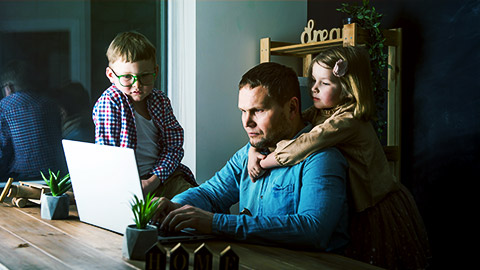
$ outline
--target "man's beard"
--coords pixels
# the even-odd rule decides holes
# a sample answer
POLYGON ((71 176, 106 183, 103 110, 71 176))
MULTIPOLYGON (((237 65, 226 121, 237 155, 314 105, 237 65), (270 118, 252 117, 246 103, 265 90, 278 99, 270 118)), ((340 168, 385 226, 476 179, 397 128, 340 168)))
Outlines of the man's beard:
POLYGON ((269 149, 267 148, 275 147, 276 143, 273 143, 271 140, 267 139, 261 139, 260 141, 256 142, 252 142, 252 140, 250 140, 250 144, 254 147, 260 151, 265 151, 269 149))
POLYGON ((262 151, 264 151, 268 149, 269 148, 275 148, 277 143, 282 140, 288 139, 292 139, 288 136, 290 136, 290 130, 291 128, 286 120, 286 117, 281 117, 285 119, 284 121, 279 121, 276 126, 275 130, 269 132, 269 136, 261 138, 261 139, 254 142, 250 139, 250 144, 254 147, 262 151))

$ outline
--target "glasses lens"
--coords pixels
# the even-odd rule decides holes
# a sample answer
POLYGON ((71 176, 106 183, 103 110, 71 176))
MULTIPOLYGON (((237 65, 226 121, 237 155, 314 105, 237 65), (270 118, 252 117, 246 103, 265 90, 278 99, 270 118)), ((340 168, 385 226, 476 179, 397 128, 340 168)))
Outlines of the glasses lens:
POLYGON ((149 74, 143 74, 138 76, 138 78, 141 84, 148 85, 153 84, 155 77, 155 73, 151 73, 149 74))
POLYGON ((133 85, 135 79, 134 76, 130 75, 124 75, 126 76, 122 76, 119 78, 121 85, 126 87, 129 86, 133 85))

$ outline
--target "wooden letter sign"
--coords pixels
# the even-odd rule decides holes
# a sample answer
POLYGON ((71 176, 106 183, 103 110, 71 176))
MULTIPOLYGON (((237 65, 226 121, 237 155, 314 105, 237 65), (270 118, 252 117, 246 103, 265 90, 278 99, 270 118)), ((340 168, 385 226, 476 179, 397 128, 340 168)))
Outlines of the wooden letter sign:
POLYGON ((209 248, 207 247, 205 243, 202 244, 202 245, 197 248, 194 252, 194 270, 212 270, 212 267, 213 255, 209 248))
POLYGON ((239 256, 235 253, 231 247, 232 246, 229 246, 223 250, 220 254, 220 258, 219 269, 228 270, 238 270, 239 268, 239 256))
POLYGON ((189 262, 189 254, 180 242, 171 250, 170 255, 170 270, 188 270, 189 262))
POLYGON ((159 243, 157 242, 158 243, 154 245, 147 251, 146 256, 145 270, 165 270, 166 268, 166 251, 164 247, 159 243))
POLYGON ((341 29, 339 28, 332 28, 329 33, 329 31, 325 29, 319 30, 313 30, 314 24, 314 20, 309 20, 307 24, 307 27, 304 28, 304 30, 301 35, 300 39, 302 44, 320 41, 330 40, 334 39, 334 35, 336 36, 335 38, 337 39, 341 38, 341 29), (313 31, 313 35, 312 37, 312 33, 313 31), (306 40, 304 39, 307 38, 306 40))

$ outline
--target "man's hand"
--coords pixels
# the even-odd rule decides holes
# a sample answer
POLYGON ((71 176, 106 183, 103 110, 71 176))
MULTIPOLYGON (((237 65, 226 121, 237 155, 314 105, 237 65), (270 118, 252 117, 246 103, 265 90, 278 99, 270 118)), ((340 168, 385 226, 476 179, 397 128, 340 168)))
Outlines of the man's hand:
POLYGON ((159 229, 167 231, 179 231, 185 228, 191 228, 196 229, 199 233, 210 234, 212 231, 213 213, 188 205, 183 206, 172 202, 165 197, 159 198, 160 202, 157 213, 152 220, 160 223, 159 229))
POLYGON ((152 219, 153 224, 154 223, 159 223, 161 224, 169 213, 174 210, 179 208, 183 206, 182 205, 175 203, 172 202, 168 199, 164 197, 160 197, 162 198, 158 198, 159 202, 158 208, 156 213, 152 219))
POLYGON ((257 151, 255 147, 251 146, 249 150, 248 161, 247 169, 252 182, 254 182, 265 173, 265 170, 260 166, 260 162, 265 156, 257 151))

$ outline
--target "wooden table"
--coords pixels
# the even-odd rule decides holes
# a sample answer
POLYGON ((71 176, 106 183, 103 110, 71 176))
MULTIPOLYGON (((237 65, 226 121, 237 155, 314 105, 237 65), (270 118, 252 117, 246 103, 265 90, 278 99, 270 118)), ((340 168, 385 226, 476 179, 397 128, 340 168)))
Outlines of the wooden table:
MULTIPOLYGON (((122 259, 121 251, 123 236, 79 221, 75 206, 71 206, 70 217, 66 220, 47 220, 40 218, 40 206, 34 206, 23 208, 14 207, 8 201, 0 204, 0 269, 140 269, 144 269, 145 262, 122 259)), ((240 269, 379 269, 379 268, 331 253, 295 251, 289 249, 241 243, 232 241, 209 240, 205 242, 214 255, 213 269, 218 269, 219 257, 220 252, 230 245, 240 259, 240 269)), ((190 253, 190 269, 193 269, 193 252, 202 242, 183 243, 183 245, 190 253)), ((175 245, 165 246, 168 251, 175 245)))

